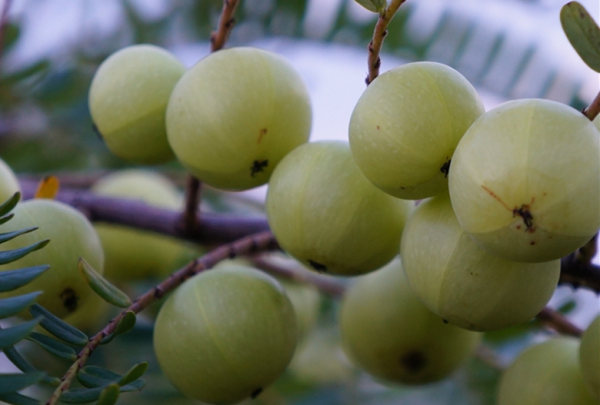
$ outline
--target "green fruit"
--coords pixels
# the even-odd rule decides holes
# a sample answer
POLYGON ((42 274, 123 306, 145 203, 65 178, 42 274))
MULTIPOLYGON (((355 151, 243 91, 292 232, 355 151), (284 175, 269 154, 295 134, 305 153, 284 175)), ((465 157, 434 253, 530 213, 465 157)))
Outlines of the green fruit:
POLYGON ((116 155, 128 161, 147 164, 164 162, 173 159, 173 154, 166 139, 165 114, 169 97, 175 85, 185 71, 185 67, 172 55, 164 49, 150 45, 134 45, 122 49, 113 54, 100 65, 92 81, 89 94, 89 107, 94 123, 109 149, 116 155))
POLYGON ((442 318, 458 326, 472 330, 488 331, 502 329, 528 321, 540 312, 554 294, 560 274, 560 260, 540 263, 525 263, 508 261, 493 255, 476 245, 460 226, 452 208, 448 194, 444 194, 420 203, 405 226, 401 244, 401 255, 403 267, 412 289, 426 307, 442 318))
POLYGON ((282 286, 291 302, 295 312, 297 322, 298 342, 302 341, 314 328, 318 319, 320 309, 321 299, 320 293, 316 287, 310 284, 295 282, 278 278, 278 281, 282 286))
POLYGON ((235 190, 249 189, 266 183, 277 164, 287 153, 308 140, 311 126, 311 110, 309 96, 301 77, 285 59, 273 53, 253 48, 234 48, 214 53, 199 62, 184 75, 175 88, 169 102, 167 113, 167 129, 169 142, 178 159, 189 171, 207 184, 220 188, 235 190))
POLYGON ((578 353, 579 347, 579 340, 571 337, 556 337, 542 343, 530 347, 523 351, 504 373, 501 379, 497 393, 497 405, 596 405, 597 403, 588 392, 579 369, 578 353))
POLYGON ((371 182, 384 191, 399 198, 410 199, 421 199, 438 194, 448 189, 447 176, 451 159, 458 142, 472 123, 484 112, 484 107, 474 87, 457 71, 442 64, 431 62, 415 62, 387 71, 370 84, 358 101, 351 116, 349 131, 350 146, 358 167, 371 182))
POLYGON ((0 158, 0 204, 4 203, 9 198, 13 196, 16 192, 20 192, 20 186, 16 176, 10 167, 0 158))
POLYGON ((19 203, 14 210, 14 218, 2 226, 2 231, 7 232, 32 227, 40 228, 2 244, 2 250, 21 248, 45 239, 50 239, 50 243, 43 248, 28 255, 14 262, 0 266, 0 271, 47 264, 51 268, 28 284, 2 296, 14 296, 36 291, 43 291, 37 302, 55 315, 62 318, 84 307, 95 295, 79 271, 79 258, 83 257, 96 271, 102 273, 104 268, 104 256, 100 240, 91 223, 77 210, 65 204, 53 200, 37 199, 19 203))
POLYGON ((338 141, 324 141, 304 145, 296 149, 283 159, 274 172, 270 182, 266 202, 268 222, 282 249, 313 270, 339 275, 354 276, 378 269, 398 254, 402 229, 412 207, 412 203, 391 197, 375 187, 364 177, 354 162, 347 143, 338 141))
MULTIPOLYGON (((96 223, 95 227, 101 239, 106 254, 105 276, 112 280, 132 280, 150 277, 162 277, 175 270, 178 259, 192 249, 192 246, 180 240, 148 231, 138 230, 119 225, 96 223)), ((183 203, 178 190, 171 181, 159 173, 136 169, 130 169, 117 172, 104 177, 94 184, 91 190, 100 195, 142 201, 152 206, 181 211, 183 203)))
POLYGON ((445 378, 461 365, 474 351, 480 342, 481 334, 469 331, 444 323, 442 319, 428 310, 412 292, 406 279, 399 259, 373 273, 360 278, 346 293, 342 301, 340 324, 343 344, 348 355, 360 367, 377 378, 385 381, 412 384, 424 384, 445 378))
POLYGON ((289 363, 295 350, 297 332, 293 307, 281 286, 270 276, 248 267, 232 265, 201 273, 185 282, 165 302, 157 318, 154 331, 154 348, 160 365, 164 373, 181 392, 189 397, 213 404, 232 404, 248 397, 257 395, 283 372, 289 363))
POLYGON ((596 400, 600 401, 600 314, 589 326, 584 333, 581 339, 581 343, 579 353, 579 358, 581 370, 585 383, 596 400))
POLYGON ((600 229, 600 133, 583 114, 568 106, 548 100, 526 99, 508 102, 489 111, 473 124, 458 145, 452 163, 449 179, 449 187, 452 204, 460 224, 476 242, 493 253, 508 260, 531 262, 551 261, 567 255, 587 242, 600 229))

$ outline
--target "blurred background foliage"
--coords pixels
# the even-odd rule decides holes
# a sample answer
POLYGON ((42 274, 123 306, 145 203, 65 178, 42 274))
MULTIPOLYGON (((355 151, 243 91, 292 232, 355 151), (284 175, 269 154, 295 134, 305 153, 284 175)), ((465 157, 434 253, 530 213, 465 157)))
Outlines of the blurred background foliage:
MULTIPOLYGON (((3 45, 4 51, 0 65, 0 156, 18 173, 62 173, 124 168, 130 165, 111 155, 93 130, 87 104, 88 88, 97 66, 112 52, 132 43, 152 43, 171 49, 193 61, 208 53, 208 37, 216 25, 222 4, 221 0, 88 0, 81 2, 62 0, 23 0, 13 2, 3 45), (47 35, 55 39, 42 40, 47 35)), ((598 77, 589 71, 569 47, 560 29, 558 13, 563 0, 408 0, 392 23, 384 47, 384 53, 408 60, 434 60, 454 66, 477 87, 499 100, 529 97, 550 98, 580 108, 586 106, 598 90, 598 77)), ((448 380, 422 387, 383 386, 352 366, 341 351, 336 325, 338 301, 323 296, 318 325, 305 339, 291 367, 275 385, 262 394, 255 404, 412 404, 485 405, 495 403, 494 394, 501 368, 526 345, 543 338, 540 325, 535 323, 487 335, 481 352, 448 380)), ((247 45, 271 38, 359 47, 364 50, 364 70, 366 74, 366 46, 371 38, 376 16, 363 10, 351 0, 243 0, 236 15, 237 23, 227 46, 247 45)), ((128 394, 119 399, 122 404, 190 404, 195 402, 182 397, 162 376, 152 353, 152 317, 156 310, 149 309, 132 332, 97 351, 91 362, 122 373, 136 362, 149 360, 151 365, 146 377, 147 386, 140 394, 128 394)), ((60 376, 68 364, 46 357, 24 344, 22 350, 33 353, 30 357, 60 376)), ((238 209, 238 205, 217 200, 213 205, 223 211, 238 209)), ((183 169, 175 162, 158 168, 183 173, 183 169)), ((598 13, 598 4, 583 2, 595 17, 598 13)), ((151 284, 142 284, 129 287, 138 293, 151 284)), ((564 313, 574 309, 573 302, 566 302, 564 313)))

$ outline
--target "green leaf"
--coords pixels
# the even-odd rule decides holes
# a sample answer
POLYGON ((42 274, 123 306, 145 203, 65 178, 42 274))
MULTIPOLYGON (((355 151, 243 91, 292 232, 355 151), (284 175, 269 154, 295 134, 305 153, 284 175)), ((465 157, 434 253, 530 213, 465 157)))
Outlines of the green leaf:
POLYGON ((20 28, 17 24, 11 23, 5 24, 3 52, 7 52, 11 48, 12 48, 20 36, 20 28))
POLYGON ((600 29, 588 12, 580 3, 575 1, 565 4, 562 8, 560 14, 560 18, 563 29, 572 46, 587 65, 596 72, 600 72, 600 29))
POLYGON ((4 216, 0 217, 0 225, 5 223, 11 220, 14 216, 14 215, 12 212, 11 214, 4 216))
POLYGON ((17 405, 41 405, 41 402, 38 400, 18 393, 14 392, 11 393, 0 395, 0 401, 10 404, 17 405))
POLYGON ((5 394, 15 392, 32 385, 40 381, 43 377, 45 373, 37 372, 32 372, 30 373, 6 374, 0 374, 0 394, 5 394))
POLYGON ((386 10, 387 4, 387 0, 355 0, 355 1, 366 9, 373 12, 378 13, 382 13, 386 10))
POLYGON ((20 192, 17 192, 10 197, 10 198, 0 205, 0 216, 3 216, 9 213, 17 204, 20 200, 21 195, 20 192))
POLYGON ((5 292, 14 290, 22 286, 27 284, 51 267, 48 265, 41 265, 38 266, 23 268, 15 270, 0 272, 0 292, 5 292))
POLYGON ((3 243, 16 237, 33 231, 39 228, 35 227, 31 227, 26 229, 10 232, 4 233, 0 233, 0 243, 3 243))
POLYGON ((111 384, 106 386, 100 395, 98 400, 97 405, 114 405, 118 399, 120 393, 120 389, 119 385, 115 384, 111 384))
POLYGON ((118 307, 125 308, 129 307, 132 303, 129 297, 123 292, 109 282, 90 265, 84 258, 79 258, 79 269, 86 281, 95 292, 103 299, 109 303, 118 307))
MULTIPOLYGON (((20 370, 25 373, 38 372, 38 370, 34 367, 22 357, 14 347, 10 347, 12 348, 5 349, 4 353, 9 360, 20 370)), ((60 379, 56 377, 51 377, 45 374, 41 382, 53 386, 58 386, 60 383, 60 379)))
POLYGON ((20 324, 9 328, 4 329, 0 329, 0 350, 4 350, 13 346, 17 343, 22 340, 30 334, 40 321, 40 319, 33 319, 33 320, 26 322, 20 324))
POLYGON ((10 85, 15 84, 21 81, 32 77, 37 75, 42 76, 48 73, 50 66, 50 62, 46 60, 42 60, 31 65, 25 68, 4 77, 0 78, 0 85, 10 85))
POLYGON ((85 373, 89 375, 105 381, 104 386, 108 383, 116 382, 120 380, 123 376, 119 374, 102 367, 98 366, 91 365, 85 367, 81 369, 80 373, 85 373))
POLYGON ((64 344, 48 336, 35 332, 33 332, 27 339, 36 343, 44 349, 50 353, 60 358, 68 360, 73 361, 77 359, 77 354, 75 350, 71 347, 64 344))
POLYGON ((148 367, 148 362, 143 362, 137 364, 130 369, 118 382, 118 386, 125 386, 139 379, 146 371, 148 367))
MULTIPOLYGON (((75 389, 69 390, 63 393, 61 397, 61 401, 65 403, 82 403, 96 401, 99 399, 105 387, 99 387, 95 388, 91 388, 75 389)), ((135 382, 119 388, 119 392, 128 392, 139 391, 145 386, 145 382, 141 380, 134 381, 135 382)))
POLYGON ((15 315, 19 313, 33 304, 38 296, 42 293, 38 291, 24 295, 3 299, 0 300, 0 319, 6 318, 15 315))
POLYGON ((116 327, 114 332, 102 339, 100 343, 102 344, 106 344, 113 340, 117 335, 123 334, 128 332, 134 328, 136 321, 136 314, 132 311, 127 311, 123 317, 119 321, 116 327))
POLYGON ((89 337, 84 333, 78 329, 70 325, 49 312, 38 304, 33 304, 29 310, 32 316, 36 317, 41 316, 42 318, 40 325, 50 333, 68 343, 82 346, 88 344, 89 337))
POLYGON ((42 241, 38 242, 26 247, 12 250, 4 251, 0 252, 0 264, 4 264, 12 262, 17 260, 23 257, 32 252, 40 249, 47 245, 51 241, 47 239, 42 241))

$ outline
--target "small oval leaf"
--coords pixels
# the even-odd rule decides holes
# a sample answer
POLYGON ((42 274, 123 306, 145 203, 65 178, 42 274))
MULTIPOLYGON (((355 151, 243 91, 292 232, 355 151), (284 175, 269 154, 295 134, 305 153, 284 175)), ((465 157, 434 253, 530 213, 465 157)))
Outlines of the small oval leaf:
POLYGON ((97 405, 113 405, 117 402, 120 393, 120 389, 119 385, 115 384, 111 384, 106 386, 100 395, 98 400, 97 405))
POLYGON ((35 193, 34 198, 39 199, 54 199, 58 192, 60 187, 59 179, 55 176, 49 175, 51 176, 46 176, 39 182, 35 193))
POLYGON ((40 291, 18 296, 17 296, 0 300, 0 320, 17 314, 24 310, 30 306, 34 303, 36 299, 41 293, 40 291))
POLYGON ((128 308, 131 304, 131 299, 123 292, 109 282, 88 263, 84 258, 79 258, 79 270, 86 281, 95 292, 104 300, 111 304, 121 308, 128 308))
POLYGON ((13 346, 20 341, 26 338, 40 322, 40 319, 34 319, 27 322, 22 323, 12 327, 4 329, 0 329, 0 350, 4 350, 13 346))
POLYGON ((73 389, 63 392, 60 398, 61 402, 68 403, 83 403, 97 401, 99 398, 103 390, 103 387, 96 388, 89 388, 73 389))
POLYGON ((29 372, 31 373, 8 374, 0 374, 0 394, 6 394, 18 391, 22 389, 32 385, 40 381, 43 377, 45 373, 37 372, 29 372))
POLYGON ((3 243, 16 237, 33 231, 39 228, 35 227, 31 227, 21 230, 19 230, 11 232, 4 233, 0 233, 0 243, 3 243))
POLYGON ((79 371, 89 375, 105 381, 105 384, 119 381, 123 376, 107 369, 99 366, 90 365, 85 367, 79 371))
POLYGON ((14 214, 12 213, 5 216, 0 217, 0 225, 5 223, 11 220, 14 216, 14 214))
POLYGON ((148 362, 143 362, 137 364, 130 369, 118 382, 118 386, 125 386, 139 379, 146 371, 148 367, 148 362))
POLYGON ((71 347, 64 344, 48 336, 35 332, 33 332, 27 339, 40 345, 43 349, 52 354, 60 358, 68 360, 73 361, 77 359, 77 354, 75 350, 71 347))
POLYGON ((39 265, 41 266, 28 267, 15 270, 0 272, 0 292, 5 292, 14 290, 22 286, 27 284, 51 267, 48 265, 39 265))
POLYGON ((17 260, 23 257, 32 252, 40 249, 47 245, 51 241, 47 239, 42 241, 38 242, 26 247, 12 250, 4 251, 0 252, 0 264, 4 264, 12 262, 17 260))
POLYGON ((585 63, 596 72, 600 72, 600 29, 596 23, 584 7, 576 1, 572 1, 563 6, 560 13, 560 18, 563 29, 568 39, 573 47, 585 63))
MULTIPOLYGON (((5 349, 4 353, 9 360, 11 362, 20 370, 25 373, 38 372, 38 370, 25 360, 17 351, 14 347, 10 347, 12 348, 5 349)), ((58 386, 60 383, 60 379, 56 377, 52 377, 45 375, 41 381, 42 383, 53 386, 58 386)))
POLYGON ((355 1, 366 9, 372 12, 377 13, 382 13, 386 10, 387 4, 387 0, 355 0, 355 1))
POLYGON ((0 401, 10 404, 15 405, 41 405, 41 402, 39 400, 23 395, 16 392, 9 393, 0 395, 0 401))
POLYGON ((102 339, 100 343, 102 344, 106 344, 113 340, 117 335, 123 334, 128 332, 134 328, 136 321, 136 314, 132 311, 127 311, 123 317, 119 321, 116 327, 114 332, 102 339))
POLYGON ((81 346, 87 344, 89 339, 87 335, 78 329, 70 325, 57 317, 38 304, 35 304, 30 307, 29 311, 33 317, 42 317, 40 324, 41 326, 53 335, 66 342, 75 345, 79 345, 81 346))
POLYGON ((8 199, 0 205, 0 216, 3 216, 9 213, 16 206, 19 201, 21 196, 20 192, 17 192, 14 194, 8 199))

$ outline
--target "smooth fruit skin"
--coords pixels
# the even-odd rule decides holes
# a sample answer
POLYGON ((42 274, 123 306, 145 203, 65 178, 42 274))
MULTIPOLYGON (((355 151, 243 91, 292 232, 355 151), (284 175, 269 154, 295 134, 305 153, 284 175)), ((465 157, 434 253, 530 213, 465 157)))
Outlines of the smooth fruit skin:
POLYGON ((151 45, 133 45, 115 52, 100 65, 92 81, 89 94, 89 106, 93 121, 109 149, 117 156, 128 161, 145 164, 162 163, 173 159, 173 154, 167 140, 165 121, 165 113, 169 97, 175 85, 184 73, 186 68, 171 54, 162 48, 151 45))
POLYGON ((278 281, 282 286, 291 302, 295 312, 297 322, 298 342, 304 341, 307 336, 315 327, 319 316, 321 300, 320 294, 317 288, 312 285, 304 283, 294 282, 290 280, 278 279, 278 281))
POLYGON ((14 262, 0 266, 0 271, 11 270, 31 266, 50 265, 50 269, 28 284, 2 296, 14 296, 36 291, 44 291, 36 301, 55 315, 62 318, 86 306, 87 302, 93 299, 94 293, 79 271, 79 258, 83 257, 96 271, 102 273, 104 268, 104 256, 100 240, 91 223, 76 209, 57 201, 45 199, 38 199, 21 202, 14 209, 14 218, 2 226, 2 231, 7 232, 32 227, 40 228, 2 244, 2 250, 6 250, 24 247, 45 239, 50 239, 50 243, 43 248, 28 255, 14 262))
POLYGON ((500 381, 497 393, 497 405, 597 405, 597 401, 593 399, 584 384, 578 361, 579 339, 562 336, 553 338, 525 349, 505 371, 500 381))
POLYGON ((302 79, 287 60, 276 54, 259 49, 242 47, 223 50, 210 55, 196 64, 184 75, 175 88, 169 102, 166 119, 169 142, 179 161, 193 174, 206 183, 215 187, 232 190, 245 190, 265 184, 280 160, 294 148, 308 141, 312 117, 309 95, 302 79))
POLYGON ((188 280, 169 297, 159 312, 154 328, 154 349, 160 365, 164 373, 180 391, 188 397, 213 404, 232 404, 257 394, 276 379, 287 367, 295 351, 297 331, 294 310, 282 287, 271 277, 257 270, 241 266, 231 265, 202 273, 188 280))
POLYGON ((451 323, 470 330, 489 331, 502 329, 529 321, 542 310, 552 296, 557 286, 560 274, 560 260, 540 263, 527 263, 507 261, 491 254, 477 245, 460 226, 452 208, 448 194, 444 194, 420 203, 407 222, 403 234, 400 251, 404 270, 414 292, 430 310, 451 323))
POLYGON ((548 100, 524 99, 505 103, 487 112, 472 125, 460 142, 453 158, 449 176, 449 188, 452 204, 460 224, 476 242, 493 253, 508 260, 531 262, 540 262, 554 260, 569 254, 590 240, 600 227, 600 134, 593 124, 582 114, 569 106, 548 100))
POLYGON ((16 193, 21 191, 19 183, 15 174, 9 166, 0 158, 0 204, 2 204, 16 193))
MULTIPOLYGON (((117 281, 121 281, 164 276, 175 270, 176 260, 192 248, 181 240, 147 231, 137 230, 120 225, 96 223, 95 227, 102 241, 106 256, 105 274, 107 278, 117 281)), ((129 169, 112 173, 104 177, 93 185, 92 192, 102 196, 123 198, 145 202, 151 206, 176 210, 182 210, 182 202, 179 191, 169 179, 158 173, 147 170, 129 169)))
POLYGON ((579 358, 581 370, 584 380, 591 393, 597 401, 600 401, 600 314, 591 323, 583 334, 581 340, 581 344, 579 352, 579 358))
POLYGON ((469 127, 484 111, 484 107, 474 87, 457 71, 443 64, 432 62, 414 62, 386 71, 370 84, 357 103, 351 117, 349 131, 350 146, 357 165, 368 179, 385 192, 402 199, 423 199, 437 194, 448 189, 447 178, 449 163, 459 141, 469 127))
POLYGON ((268 222, 283 250, 308 267, 316 271, 335 275, 354 276, 378 269, 398 254, 400 240, 405 221, 412 209, 412 202, 397 199, 388 195, 375 187, 364 177, 354 162, 347 143, 340 141, 323 141, 304 145, 294 150, 283 159, 272 175, 266 199, 266 207, 268 222))
POLYGON ((341 308, 340 321, 341 334, 344 348, 349 357, 355 361, 358 366, 374 376, 385 381, 409 384, 424 384, 440 380, 448 376, 473 354, 481 339, 481 333, 468 331, 446 323, 439 317, 427 309, 412 292, 404 274, 400 260, 396 259, 385 267, 375 272, 359 278, 344 295, 341 308))

